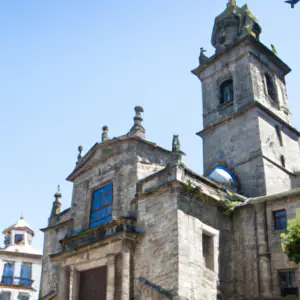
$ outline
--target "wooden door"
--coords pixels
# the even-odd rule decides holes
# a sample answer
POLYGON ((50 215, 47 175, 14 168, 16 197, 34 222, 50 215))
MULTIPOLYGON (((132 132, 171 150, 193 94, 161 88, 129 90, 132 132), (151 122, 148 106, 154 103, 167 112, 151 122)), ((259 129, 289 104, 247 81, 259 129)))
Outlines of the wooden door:
POLYGON ((107 266, 103 266, 103 267, 93 269, 82 272, 80 272, 80 279, 79 296, 79 300, 106 300, 107 273, 107 266))

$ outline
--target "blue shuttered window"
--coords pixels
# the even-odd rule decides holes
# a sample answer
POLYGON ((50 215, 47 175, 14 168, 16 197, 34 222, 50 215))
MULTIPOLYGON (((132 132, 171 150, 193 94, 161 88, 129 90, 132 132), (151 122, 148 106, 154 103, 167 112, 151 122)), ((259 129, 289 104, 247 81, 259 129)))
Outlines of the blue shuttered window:
POLYGON ((2 278, 1 283, 8 285, 9 285, 13 284, 14 268, 14 263, 12 262, 6 262, 4 266, 2 278))
POLYGON ((285 230, 287 227, 287 211, 285 210, 281 210, 273 212, 274 214, 274 229, 277 230, 285 230))
POLYGON ((20 285, 25 286, 31 287, 31 268, 32 270, 31 264, 27 263, 22 263, 21 268, 20 285))
POLYGON ((99 189, 94 192, 92 201, 90 219, 90 228, 94 228, 104 224, 107 223, 112 220, 112 212, 113 190, 113 185, 109 184, 99 189))

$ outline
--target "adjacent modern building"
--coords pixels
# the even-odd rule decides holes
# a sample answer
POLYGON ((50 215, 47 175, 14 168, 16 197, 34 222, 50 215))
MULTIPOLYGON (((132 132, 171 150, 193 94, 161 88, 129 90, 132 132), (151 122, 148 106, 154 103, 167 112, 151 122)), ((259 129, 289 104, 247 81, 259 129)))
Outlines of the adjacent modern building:
POLYGON ((221 14, 216 17, 211 41, 216 51, 208 57, 202 47, 198 65, 192 72, 200 80, 202 87, 203 117, 203 130, 197 133, 203 140, 204 171, 202 176, 196 173, 182 163, 182 153, 178 135, 174 135, 171 150, 165 149, 146 139, 146 131, 143 125, 143 107, 135 107, 134 125, 123 135, 110 140, 107 126, 103 126, 102 139, 83 155, 81 145, 75 168, 66 179, 74 184, 71 207, 61 212, 62 194, 57 191, 47 226, 41 230, 45 234, 40 299, 79 300, 146 300, 150 299, 227 300, 281 299, 286 296, 298 297, 300 281, 300 269, 287 259, 281 248, 280 234, 286 230, 287 222, 296 218, 300 211, 300 157, 299 132, 292 125, 286 88, 285 77, 291 70, 277 55, 273 46, 271 50, 260 41, 262 29, 255 17, 245 5, 241 7, 231 0, 221 14))
POLYGON ((0 300, 37 300, 40 284, 42 253, 32 248, 32 240, 34 236, 34 232, 26 222, 22 216, 17 223, 7 228, 3 231, 4 239, 4 248, 0 248, 0 274, 1 278, 0 287, 0 300))

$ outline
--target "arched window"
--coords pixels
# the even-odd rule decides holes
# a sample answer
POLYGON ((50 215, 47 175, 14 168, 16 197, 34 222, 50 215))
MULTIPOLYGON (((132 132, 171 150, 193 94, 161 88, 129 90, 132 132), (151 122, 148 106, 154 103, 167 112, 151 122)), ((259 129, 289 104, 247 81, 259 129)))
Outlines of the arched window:
POLYGON ((266 73, 265 74, 265 78, 267 90, 267 92, 270 98, 274 101, 276 101, 276 96, 275 87, 272 79, 270 75, 266 73))
POLYGON ((230 79, 223 82, 220 87, 220 103, 221 105, 229 102, 233 101, 234 97, 233 86, 233 81, 234 80, 230 79))

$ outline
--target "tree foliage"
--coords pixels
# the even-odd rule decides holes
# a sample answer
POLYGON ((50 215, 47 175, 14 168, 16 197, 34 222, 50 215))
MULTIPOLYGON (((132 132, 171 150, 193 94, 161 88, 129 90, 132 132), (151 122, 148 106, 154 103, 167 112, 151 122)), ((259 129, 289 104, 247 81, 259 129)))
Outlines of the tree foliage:
POLYGON ((282 248, 284 252, 287 256, 289 260, 294 262, 299 265, 300 261, 300 218, 296 218, 298 219, 289 222, 287 228, 287 233, 282 233, 281 236, 281 240, 282 248))

